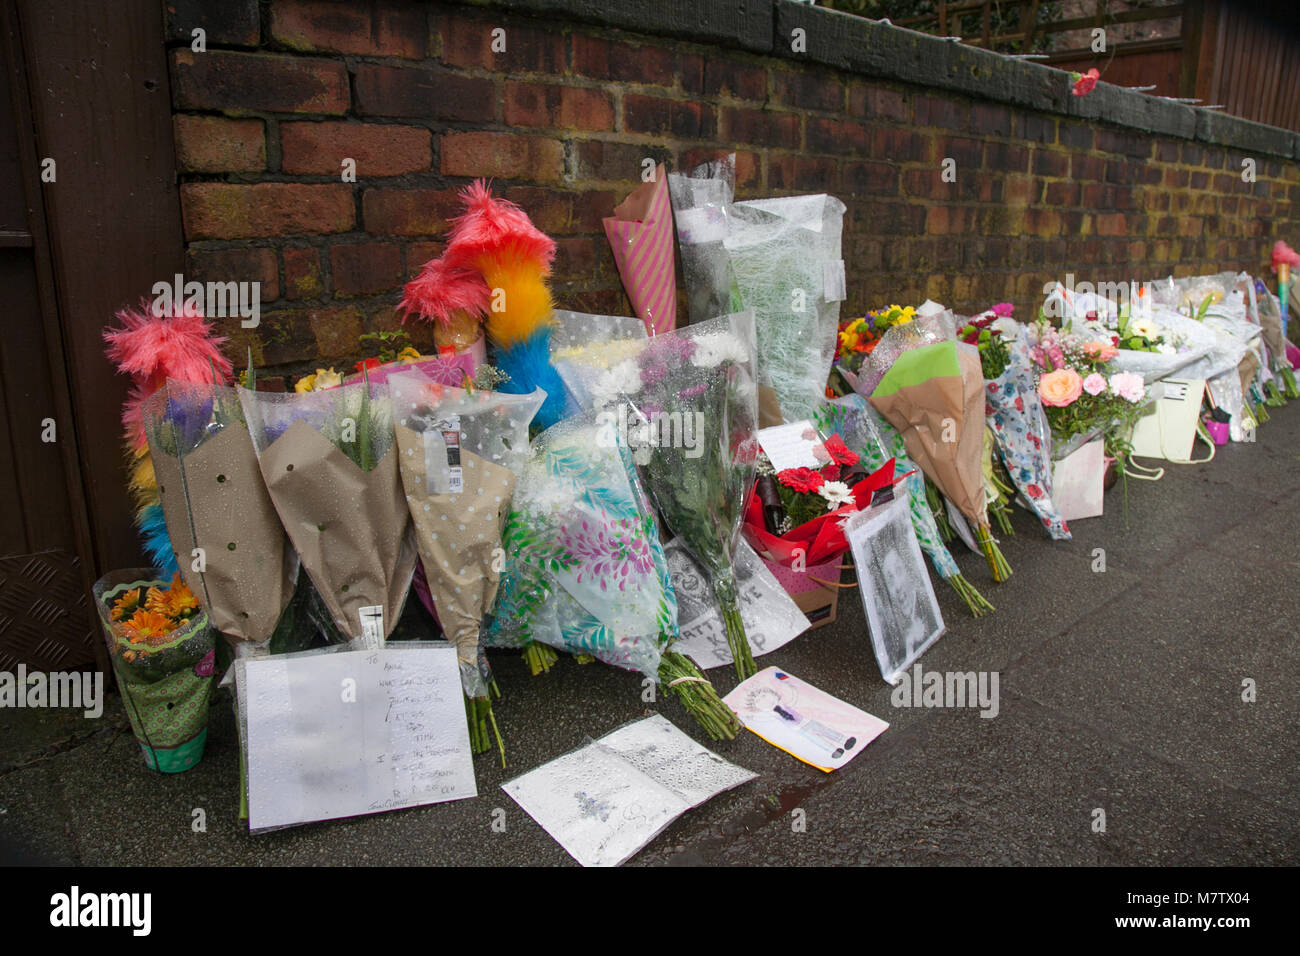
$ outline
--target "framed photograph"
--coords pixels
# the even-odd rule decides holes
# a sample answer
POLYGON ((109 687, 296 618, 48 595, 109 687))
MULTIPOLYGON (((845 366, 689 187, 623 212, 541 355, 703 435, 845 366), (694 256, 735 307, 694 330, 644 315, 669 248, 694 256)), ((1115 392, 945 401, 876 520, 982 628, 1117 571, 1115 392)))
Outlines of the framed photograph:
POLYGON ((903 496, 856 513, 845 524, 846 535, 856 564, 860 590, 873 646, 882 676, 890 685, 897 685, 901 676, 946 630, 937 601, 909 515, 907 498, 903 496))

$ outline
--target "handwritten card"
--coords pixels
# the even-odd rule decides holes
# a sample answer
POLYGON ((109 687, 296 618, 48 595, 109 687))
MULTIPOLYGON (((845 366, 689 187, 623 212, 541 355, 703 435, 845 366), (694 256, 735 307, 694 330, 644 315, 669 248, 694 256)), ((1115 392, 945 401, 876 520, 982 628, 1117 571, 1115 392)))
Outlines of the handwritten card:
MULTIPOLYGON (((729 665, 733 662, 718 602, 706 575, 677 538, 663 546, 677 601, 680 637, 674 649, 688 655, 703 669, 729 665)), ((757 657, 781 648, 810 627, 808 619, 747 542, 740 540, 733 563, 737 585, 739 609, 753 655, 757 657)))
POLYGON ((237 661, 236 675, 247 753, 249 824, 252 831, 379 812, 477 796, 455 649, 449 645, 429 643, 409 646, 391 645, 379 650, 275 656, 237 661))
POLYGON ((585 745, 504 784, 502 788, 512 798, 583 866, 617 866, 631 858, 680 815, 725 791, 754 779, 758 775, 728 762, 694 741, 661 715, 655 715, 621 727, 597 741, 585 745))
POLYGON ((819 468, 829 463, 830 459, 816 430, 808 420, 760 429, 757 433, 759 444, 777 472, 802 467, 819 468))
POLYGON ((768 667, 739 684, 723 701, 735 711, 746 728, 776 747, 825 772, 831 772, 848 763, 889 726, 886 722, 828 694, 775 667, 768 667))

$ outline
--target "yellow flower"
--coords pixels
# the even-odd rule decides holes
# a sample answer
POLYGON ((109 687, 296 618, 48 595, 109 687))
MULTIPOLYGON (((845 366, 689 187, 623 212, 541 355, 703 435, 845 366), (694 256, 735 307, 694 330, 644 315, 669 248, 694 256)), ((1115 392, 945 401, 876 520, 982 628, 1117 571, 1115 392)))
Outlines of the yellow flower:
POLYGON ((314 391, 317 377, 316 374, 311 374, 298 380, 294 387, 295 392, 301 394, 314 391))
POLYGON ((331 367, 328 369, 317 369, 315 376, 315 385, 314 390, 323 390, 328 388, 337 387, 342 384, 342 375, 331 367))
POLYGON ((397 359, 404 363, 411 363, 420 361, 424 358, 419 351, 413 347, 409 346, 402 349, 397 355, 397 359))

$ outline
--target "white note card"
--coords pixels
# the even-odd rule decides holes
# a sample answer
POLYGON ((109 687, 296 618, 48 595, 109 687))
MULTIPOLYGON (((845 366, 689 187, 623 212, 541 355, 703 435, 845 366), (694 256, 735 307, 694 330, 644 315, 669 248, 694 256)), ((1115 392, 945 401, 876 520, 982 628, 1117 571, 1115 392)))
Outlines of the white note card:
POLYGON ((757 436, 760 446, 777 472, 802 467, 817 469, 829 463, 830 458, 817 431, 808 419, 788 424, 760 429, 757 436))
POLYGON ((240 702, 246 713, 249 825, 252 831, 473 797, 477 794, 456 653, 453 646, 429 644, 364 651, 274 656, 237 662, 240 702))

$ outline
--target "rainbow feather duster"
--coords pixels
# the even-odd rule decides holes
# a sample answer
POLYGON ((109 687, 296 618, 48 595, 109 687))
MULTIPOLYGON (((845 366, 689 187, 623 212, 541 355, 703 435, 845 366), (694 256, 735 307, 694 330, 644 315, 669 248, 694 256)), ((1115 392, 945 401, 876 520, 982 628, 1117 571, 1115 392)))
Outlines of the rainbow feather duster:
POLYGON ((153 315, 147 300, 142 300, 140 310, 124 309, 115 314, 121 327, 105 331, 106 353, 122 373, 131 376, 132 385, 122 413, 130 478, 127 485, 135 508, 135 522, 147 554, 163 577, 170 577, 179 570, 167 531, 143 419, 143 403, 170 378, 193 382, 211 382, 214 374, 224 383, 231 378, 232 366, 219 347, 226 339, 213 335, 210 323, 193 307, 184 307, 170 315, 153 315))
POLYGON ((444 325, 450 324, 456 313, 462 312, 480 320, 489 309, 491 292, 482 275, 471 268, 452 266, 442 258, 428 261, 417 277, 406 284, 403 298, 398 308, 403 312, 403 321, 412 314, 426 321, 435 320, 444 325))

